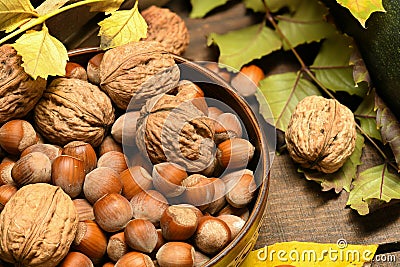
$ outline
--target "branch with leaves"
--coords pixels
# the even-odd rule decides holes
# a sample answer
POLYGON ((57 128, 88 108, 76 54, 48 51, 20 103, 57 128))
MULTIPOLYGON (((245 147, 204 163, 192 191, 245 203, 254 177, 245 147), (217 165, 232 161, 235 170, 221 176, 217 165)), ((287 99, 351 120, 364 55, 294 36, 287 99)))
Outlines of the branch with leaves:
POLYGON ((35 9, 32 5, 29 0, 0 0, 0 31, 4 31, 8 34, 0 40, 0 44, 5 43, 15 37, 19 37, 12 45, 22 57, 23 63, 22 65, 27 73, 35 79, 41 77, 46 79, 51 75, 58 75, 63 76, 65 73, 65 68, 68 57, 67 51, 63 43, 51 35, 51 34, 45 23, 49 19, 61 13, 71 9, 86 5, 90 7, 90 12, 105 12, 110 15, 99 23, 100 28, 99 35, 101 38, 100 48, 106 49, 125 44, 146 37, 147 29, 147 24, 139 12, 137 0, 131 10, 118 10, 123 2, 123 0, 84 0, 72 2, 67 0, 59 1, 47 0, 35 9), (35 29, 40 26, 40 30, 35 29))
MULTIPOLYGON (((338 92, 362 101, 354 111, 354 115, 359 124, 355 150, 343 167, 336 172, 328 175, 308 170, 301 170, 306 178, 320 183, 323 191, 334 190, 337 194, 344 190, 350 193, 347 205, 364 215, 370 212, 369 207, 378 203, 385 204, 394 199, 400 199, 400 178, 398 174, 400 166, 400 124, 374 91, 366 68, 351 38, 339 32, 334 25, 326 20, 329 13, 327 8, 316 0, 311 1, 301 0, 292 1, 264 0, 242 0, 246 7, 256 13, 264 13, 264 18, 259 24, 223 34, 212 33, 208 38, 208 45, 218 45, 220 52, 219 62, 237 69, 255 60, 265 57, 278 50, 292 52, 300 66, 297 72, 288 72, 270 75, 260 82, 260 90, 255 94, 258 99, 267 99, 273 118, 269 112, 263 112, 263 106, 260 111, 267 121, 273 120, 277 129, 285 132, 294 109, 298 102, 307 96, 324 94, 334 99, 338 92), (362 164, 360 156, 366 139, 382 157, 384 163, 358 173, 358 166, 362 164), (306 45, 310 43, 320 43, 318 52, 311 65, 307 65, 297 50, 298 45, 306 45), (394 155, 386 153, 382 147, 388 143, 394 155)), ((362 7, 355 6, 349 1, 342 1, 341 4, 349 8, 363 26, 370 13, 383 10, 382 3, 378 1, 369 2, 362 7)), ((192 17, 202 17, 211 10, 228 1, 202 1, 192 0, 192 17)))

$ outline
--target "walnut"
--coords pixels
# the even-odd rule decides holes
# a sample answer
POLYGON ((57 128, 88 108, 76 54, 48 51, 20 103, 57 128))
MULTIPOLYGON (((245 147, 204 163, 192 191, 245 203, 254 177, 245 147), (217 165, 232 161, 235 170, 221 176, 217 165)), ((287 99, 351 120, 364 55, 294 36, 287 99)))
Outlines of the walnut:
POLYGON ((354 115, 348 108, 337 101, 319 96, 309 96, 298 103, 291 117, 285 136, 288 151, 293 160, 299 163, 304 167, 314 169, 326 173, 332 173, 338 170, 352 153, 355 147, 356 132, 354 115))
POLYGON ((121 109, 125 109, 129 106, 130 109, 140 109, 147 99, 167 91, 179 82, 180 71, 171 54, 167 53, 160 43, 152 41, 141 41, 124 45, 107 51, 104 55, 100 65, 100 83, 101 87, 110 97, 115 104, 121 109))
POLYGON ((214 156, 214 145, 213 141, 214 129, 214 123, 206 116, 204 112, 207 108, 201 89, 191 82, 183 81, 176 89, 166 94, 156 96, 147 101, 140 112, 139 118, 137 122, 137 131, 136 140, 138 148, 144 155, 148 155, 153 164, 167 161, 175 163, 185 168, 191 172, 199 171, 203 170, 212 163, 214 156))
POLYGON ((25 186, 18 190, 8 202, 0 215, 0 258, 7 262, 13 263, 17 266, 34 266, 49 267, 56 266, 63 258, 67 254, 76 233, 78 222, 78 217, 74 204, 67 194, 65 194, 61 188, 42 183, 38 183, 25 186))
POLYGON ((190 38, 189 33, 184 21, 175 13, 166 8, 160 8, 155 6, 151 6, 145 10, 141 13, 148 25, 148 29, 147 36, 146 40, 153 40, 162 43, 167 50, 172 53, 180 55, 183 54, 189 43, 190 38))
POLYGON ((17 55, 17 52, 9 45, 4 45, 0 47, 0 121, 5 122, 11 119, 24 117, 27 113, 33 109, 35 105, 39 100, 46 86, 46 80, 38 77, 35 81, 26 73, 21 65, 22 61, 21 57, 17 55))
POLYGON ((96 147, 101 143, 107 130, 112 124, 114 120, 114 110, 111 101, 105 93, 100 90, 97 86, 93 85, 86 81, 72 78, 58 78, 53 80, 47 89, 44 93, 42 98, 35 108, 34 119, 38 130, 46 139, 55 144, 62 145, 77 140, 86 142, 96 147))

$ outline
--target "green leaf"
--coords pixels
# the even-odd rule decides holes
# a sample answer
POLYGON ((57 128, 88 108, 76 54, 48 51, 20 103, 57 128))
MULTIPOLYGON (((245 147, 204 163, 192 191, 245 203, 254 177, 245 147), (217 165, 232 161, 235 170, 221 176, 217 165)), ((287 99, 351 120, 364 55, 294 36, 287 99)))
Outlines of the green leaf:
POLYGON ((230 0, 191 0, 192 10, 189 14, 190 18, 201 18, 203 17, 209 12, 215 8, 219 6, 223 5, 229 1, 230 0))
POLYGON ((355 150, 349 158, 345 163, 339 170, 334 173, 329 174, 325 174, 320 172, 315 172, 308 170, 303 170, 306 179, 315 181, 321 184, 322 191, 328 191, 334 189, 336 193, 340 193, 343 189, 350 193, 350 188, 352 181, 356 176, 357 172, 357 167, 362 164, 361 160, 363 145, 364 147, 364 137, 360 134, 358 134, 356 140, 355 150))
POLYGON ((41 31, 29 31, 23 35, 12 45, 22 57, 23 63, 22 65, 27 73, 35 79, 38 77, 46 78, 50 75, 58 75, 62 76, 65 75, 65 68, 68 57, 67 51, 63 44, 58 40, 50 35, 46 26, 44 24, 41 31))
POLYGON ((369 213, 372 204, 380 203, 381 204, 386 203, 393 199, 400 199, 400 180, 398 176, 389 172, 386 165, 382 164, 368 169, 359 174, 359 177, 353 182, 354 188, 350 192, 347 204, 352 208, 358 211, 359 215, 365 215, 369 213))
MULTIPOLYGON (((300 44, 306 43, 310 43, 315 41, 319 41, 332 35, 336 31, 333 25, 325 21, 324 17, 328 12, 324 6, 317 1, 302 1, 293 15, 283 15, 278 17, 279 21, 278 26, 291 45, 295 47, 300 44)), ((291 47, 284 41, 284 49, 288 50, 291 47)))
POLYGON ((208 45, 215 44, 219 46, 220 52, 219 63, 223 63, 236 69, 240 69, 245 64, 255 59, 259 59, 261 57, 281 48, 281 43, 280 39, 274 31, 262 24, 257 24, 249 27, 234 31, 228 32, 230 33, 220 35, 212 32, 208 38, 208 45))
POLYGON ((123 2, 125 1, 123 0, 105 0, 103 1, 91 3, 87 4, 91 7, 90 11, 93 12, 112 12, 118 10, 123 2))
POLYGON ((146 22, 139 12, 137 2, 131 10, 127 10, 115 11, 111 13, 111 16, 105 19, 99 23, 100 28, 99 35, 101 37, 101 41, 100 48, 105 49, 111 48, 135 41, 139 41, 141 38, 145 38, 147 34, 147 24, 146 22))
POLYGON ((39 6, 35 9, 38 14, 40 15, 44 15, 49 13, 58 9, 71 0, 46 0, 39 6))
POLYGON ((377 124, 380 129, 382 140, 384 144, 389 143, 395 158, 398 167, 400 168, 400 124, 395 116, 378 95, 375 95, 375 103, 377 110, 377 114, 376 118, 377 124))
POLYGON ((372 92, 365 96, 362 102, 354 113, 356 119, 360 120, 360 125, 367 135, 378 140, 381 140, 381 135, 378 127, 376 122, 375 99, 375 93, 373 90, 372 92))
MULTIPOLYGON (((288 7, 291 11, 295 11, 297 7, 302 0, 293 0, 289 1, 275 0, 265 0, 265 2, 269 10, 274 13, 279 11, 280 10, 285 7, 288 7)), ((263 3, 263 0, 243 0, 244 3, 247 8, 251 9, 255 12, 265 12, 265 7, 263 3)))
POLYGON ((357 85, 354 81, 353 76, 353 68, 349 64, 350 60, 350 56, 352 53, 352 49, 350 46, 353 40, 343 35, 337 34, 324 41, 320 50, 311 68, 315 73, 316 77, 324 86, 333 91, 344 91, 350 94, 355 94, 360 96, 364 96, 367 90, 366 84, 361 84, 357 85))
POLYGON ((0 31, 4 31, 4 29, 7 33, 14 30, 27 21, 31 18, 38 17, 38 15, 35 11, 29 0, 0 0, 0 31))
POLYGON ((361 0, 363 1, 357 0, 337 0, 338 3, 343 6, 349 9, 352 14, 360 23, 363 27, 365 27, 365 23, 366 21, 372 13, 378 11, 385 12, 385 10, 382 3, 382 0, 361 0))
MULTIPOLYGON (((274 120, 277 128, 285 132, 291 116, 298 102, 310 95, 320 95, 319 90, 308 80, 301 78, 301 74, 292 72, 287 73, 272 75, 260 81, 260 89, 256 94, 257 100, 264 96, 272 112, 273 118, 269 117, 271 114, 266 113, 264 108, 259 111, 264 117, 268 121, 274 120)), ((259 101, 259 103, 263 103, 265 101, 259 101)))

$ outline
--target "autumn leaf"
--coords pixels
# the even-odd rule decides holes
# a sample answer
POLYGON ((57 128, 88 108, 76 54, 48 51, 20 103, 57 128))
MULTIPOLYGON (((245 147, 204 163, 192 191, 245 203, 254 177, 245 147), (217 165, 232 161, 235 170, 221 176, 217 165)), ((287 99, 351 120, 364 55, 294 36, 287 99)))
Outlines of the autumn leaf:
POLYGON ((29 0, 0 0, 0 31, 6 31, 7 33, 13 31, 25 22, 29 20, 30 18, 34 18, 39 16, 34 9, 29 0))
POLYGON ((261 81, 260 82, 260 89, 256 94, 257 99, 259 99, 259 103, 264 103, 260 99, 261 97, 266 99, 272 113, 273 118, 271 118, 269 113, 265 112, 266 110, 261 107, 260 112, 267 121, 274 121, 277 128, 285 132, 291 116, 298 102, 310 95, 320 95, 319 91, 312 83, 305 79, 301 78, 301 74, 292 72, 287 73, 279 74, 269 76, 261 81))
MULTIPOLYGON (((317 1, 301 1, 299 6, 293 14, 285 14, 277 17, 279 21, 278 26, 283 35, 285 36, 293 47, 301 44, 314 42, 315 41, 319 41, 335 33, 335 29, 333 25, 325 21, 324 17, 328 12, 324 6, 317 1)), ((285 41, 283 47, 287 50, 291 48, 285 41)))
POLYGON ((353 67, 349 65, 350 63, 350 57, 352 53, 352 48, 349 46, 353 43, 350 38, 343 35, 335 34, 323 42, 322 46, 318 54, 310 68, 315 72, 316 77, 324 86, 333 91, 344 91, 350 94, 354 95, 364 96, 367 90, 366 84, 355 84, 353 77, 353 67))
POLYGON ((355 150, 349 158, 345 163, 339 170, 335 172, 330 174, 326 174, 319 172, 308 170, 303 170, 306 179, 315 181, 321 184, 322 191, 328 191, 334 189, 335 193, 340 193, 343 189, 350 193, 350 188, 352 181, 356 176, 357 172, 357 167, 362 164, 361 160, 363 145, 364 147, 364 137, 360 134, 358 134, 356 140, 355 150))
POLYGON ((368 84, 368 86, 371 82, 371 79, 368 71, 364 61, 358 49, 353 49, 353 52, 350 57, 350 62, 349 62, 353 67, 353 80, 354 80, 356 84, 363 82, 369 83, 368 84))
POLYGON ((68 57, 67 50, 61 42, 49 34, 48 29, 44 23, 41 31, 32 30, 23 35, 12 45, 22 57, 23 63, 22 65, 27 73, 35 79, 40 76, 45 79, 50 75, 58 75, 62 76, 65 75, 65 68, 68 57))
POLYGON ((385 10, 382 3, 382 0, 337 0, 338 3, 343 6, 349 9, 352 14, 360 23, 364 28, 365 26, 365 22, 373 12, 381 11, 379 12, 385 12, 385 10))
POLYGON ((219 6, 223 5, 229 1, 230 0, 191 0, 192 10, 189 15, 190 18, 201 18, 203 17, 209 12, 215 8, 219 6))
POLYGON ((400 124, 396 117, 386 105, 380 97, 376 93, 375 98, 375 103, 377 110, 377 114, 376 119, 378 128, 380 128, 383 143, 385 144, 389 143, 395 158, 398 167, 400 168, 400 124))
POLYGON ((100 28, 99 35, 101 38, 100 48, 104 49, 111 48, 135 41, 139 41, 141 38, 145 38, 147 34, 147 23, 141 15, 138 10, 138 6, 137 1, 135 5, 132 9, 128 10, 115 11, 111 13, 111 16, 105 19, 99 23, 100 28))
POLYGON ((217 44, 220 51, 219 63, 224 64, 236 69, 240 69, 245 64, 255 59, 259 59, 261 57, 281 48, 281 41, 275 32, 262 24, 257 24, 249 27, 219 35, 212 32, 208 38, 208 45, 217 44))
POLYGON ((372 91, 367 95, 365 96, 362 102, 359 106, 354 113, 356 119, 360 121, 360 125, 364 132, 369 136, 378 140, 381 140, 381 135, 376 121, 375 98, 375 93, 376 92, 372 91))
POLYGON ((378 203, 384 204, 394 199, 400 199, 400 178, 394 174, 389 172, 385 163, 368 169, 359 174, 359 177, 353 182, 354 188, 350 192, 347 205, 356 210, 361 215, 367 215, 370 211, 370 205, 378 203))
POLYGON ((251 9, 255 12, 265 12, 265 7, 263 1, 266 4, 270 12, 277 12, 283 8, 288 7, 291 11, 295 11, 297 7, 302 0, 293 0, 289 1, 275 0, 264 0, 266 1, 260 0, 243 0, 244 3, 247 8, 251 9))
MULTIPOLYGON (((119 9, 124 0, 105 0, 103 1, 95 2, 87 4, 91 7, 90 11, 95 12, 106 12, 106 13, 115 11, 119 9)), ((136 3, 137 5, 137 0, 136 3)))
POLYGON ((38 14, 40 15, 44 15, 48 13, 58 9, 71 0, 47 0, 45 1, 35 9, 38 14))

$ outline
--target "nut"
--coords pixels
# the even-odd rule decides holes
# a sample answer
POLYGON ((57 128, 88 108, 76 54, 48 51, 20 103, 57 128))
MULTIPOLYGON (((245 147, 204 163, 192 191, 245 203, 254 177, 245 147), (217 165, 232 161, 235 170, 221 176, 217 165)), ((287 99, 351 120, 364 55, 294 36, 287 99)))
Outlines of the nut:
POLYGON ((111 232, 115 232, 123 229, 132 218, 132 207, 127 199, 120 195, 121 194, 112 193, 104 196, 98 200, 96 202, 93 206, 94 216, 95 214, 95 220, 98 224, 104 231, 111 232))
POLYGON ((2 211, 5 205, 10 199, 18 190, 16 186, 10 184, 6 184, 1 186, 0 187, 0 212, 2 211))
POLYGON ((86 175, 85 180, 83 186, 83 191, 86 198, 92 205, 99 199, 105 195, 111 193, 121 193, 122 189, 122 184, 119 178, 119 174, 114 170, 110 168, 104 167, 100 167, 95 169, 86 175))
POLYGON ((223 114, 223 111, 216 107, 208 107, 208 117, 214 120, 216 120, 219 115, 223 114))
POLYGON ((106 136, 103 140, 99 147, 99 155, 100 157, 104 154, 108 152, 113 151, 123 152, 121 145, 116 142, 113 138, 112 136, 106 136))
POLYGON ((115 264, 111 262, 106 262, 108 263, 105 263, 101 266, 104 267, 114 267, 115 265, 115 264))
POLYGON ((127 163, 127 159, 123 153, 121 152, 115 151, 111 151, 102 155, 99 159, 97 163, 97 167, 107 167, 112 169, 118 173, 119 174, 128 168, 127 163))
POLYGON ((159 248, 161 248, 166 242, 164 238, 163 239, 162 231, 161 229, 157 229, 157 235, 158 237, 156 246, 153 251, 152 254, 153 252, 153 254, 158 252, 159 248))
POLYGON ((8 201, 0 215, 0 258, 5 261, 16 264, 18 266, 56 266, 65 256, 68 252, 76 233, 78 220, 75 208, 69 196, 64 193, 61 188, 47 184, 39 183, 25 186, 16 192, 12 198, 8 201))
POLYGON ((190 244, 182 242, 168 242, 161 247, 158 251, 156 255, 157 261, 160 267, 178 266, 185 267, 192 267, 194 263, 194 256, 195 252, 194 248, 190 244))
POLYGON ((66 67, 66 72, 65 77, 68 78, 74 78, 86 81, 88 80, 88 77, 85 69, 80 65, 76 63, 72 62, 67 62, 66 67))
POLYGON ((149 220, 141 219, 134 219, 129 222, 126 226, 124 232, 126 241, 129 247, 137 251, 147 253, 151 253, 155 248, 157 244, 158 239, 158 235, 155 227, 149 220))
POLYGON ((244 97, 248 97, 253 95, 256 93, 259 82, 260 81, 265 78, 265 75, 262 69, 255 65, 248 65, 250 66, 246 66, 242 67, 240 72, 232 79, 231 83, 234 88, 238 91, 240 95, 244 97))
POLYGON ((232 240, 237 236, 240 231, 244 226, 246 221, 239 217, 234 215, 221 215, 216 218, 218 218, 224 221, 228 226, 231 232, 231 240, 232 240))
POLYGON ((252 171, 246 169, 231 173, 221 178, 225 182, 226 188, 226 199, 229 204, 236 208, 242 208, 248 205, 252 200, 255 194, 257 188, 252 171))
POLYGON ((92 83, 98 85, 100 84, 100 67, 101 61, 104 55, 104 53, 99 53, 92 57, 88 62, 87 68, 87 72, 88 80, 92 83))
POLYGON ((63 154, 71 156, 79 159, 83 161, 84 165, 84 169, 86 174, 96 168, 97 162, 97 158, 96 153, 91 145, 88 143, 80 141, 72 141, 65 145, 63 149, 63 154))
POLYGON ((195 251, 194 262, 194 266, 192 267, 200 267, 202 266, 210 260, 210 257, 209 257, 198 251, 195 251))
POLYGON ((61 147, 55 145, 49 144, 39 144, 39 143, 28 147, 24 150, 22 152, 20 156, 21 157, 33 152, 40 152, 44 154, 49 158, 52 163, 53 161, 53 160, 62 154, 62 150, 61 147))
POLYGON ((208 206, 205 210, 205 212, 207 212, 213 215, 220 211, 226 204, 226 197, 225 199, 226 188, 225 184, 221 179, 215 178, 208 178, 211 180, 214 187, 214 196, 213 200, 208 206))
POLYGON ((14 165, 11 171, 12 178, 18 186, 23 186, 28 184, 39 183, 51 183, 51 163, 49 158, 45 154, 38 152, 33 152, 19 159, 14 165))
POLYGON ((238 118, 235 114, 229 113, 223 113, 216 118, 215 125, 215 132, 214 139, 217 144, 218 144, 228 139, 233 138, 240 138, 242 135, 242 127, 240 122, 238 118))
POLYGON ((120 173, 120 179, 123 186, 122 191, 122 195, 129 200, 134 196, 140 192, 148 190, 152 188, 152 178, 150 174, 146 170, 140 166, 134 166, 127 169, 120 173))
POLYGON ((6 184, 10 184, 15 185, 15 183, 13 179, 12 178, 11 172, 13 167, 15 163, 13 162, 3 162, 1 163, 0 164, 0 185, 6 184))
POLYGON ((194 242, 197 248, 202 252, 206 254, 213 255, 220 251, 230 242, 231 238, 231 234, 230 230, 228 226, 225 222, 220 219, 214 217, 208 216, 204 216, 199 219, 198 227, 194 235, 194 242))
POLYGON ((89 202, 85 199, 74 199, 73 202, 77 211, 79 221, 92 220, 96 219, 95 218, 94 215, 93 208, 89 202))
POLYGON ((85 175, 84 165, 83 161, 71 156, 63 155, 56 158, 53 162, 51 168, 51 177, 53 185, 59 186, 72 198, 77 197, 81 193, 83 186, 85 175))
POLYGON ((239 217, 243 219, 245 221, 247 221, 250 215, 249 209, 247 207, 241 208, 236 208, 230 205, 226 205, 220 212, 219 210, 218 216, 226 214, 234 215, 239 217))
POLYGON ((143 267, 154 267, 154 263, 148 255, 138 252, 128 252, 116 262, 115 267, 124 267, 128 266, 143 267))
POLYGON ((182 184, 185 188, 183 196, 184 203, 192 204, 193 205, 199 207, 200 211, 206 209, 210 203, 214 200, 214 186, 211 179, 199 174, 192 174, 183 181, 182 184))
POLYGON ((124 232, 120 232, 111 236, 108 241, 107 248, 107 254, 109 258, 113 261, 117 261, 124 255, 129 251, 129 249, 125 239, 125 235, 124 232))
POLYGON ((165 162, 157 164, 153 167, 153 174, 152 172, 153 180, 153 184, 156 189, 165 196, 169 198, 170 197, 175 197, 181 195, 185 189, 182 185, 182 181, 187 178, 187 174, 185 170, 180 166, 176 164, 168 162, 165 162))
POLYGON ((253 157, 255 149, 253 145, 247 140, 240 138, 232 138, 234 139, 229 139, 223 142, 218 145, 217 156, 219 162, 222 167, 232 169, 237 169, 246 167, 253 157))
POLYGON ((141 13, 143 17, 147 23, 148 27, 147 36, 146 40, 152 40, 160 42, 164 46, 167 51, 178 55, 183 54, 189 43, 190 38, 188 29, 187 29, 184 21, 175 13, 166 8, 160 8, 155 6, 151 6, 143 11, 141 13))
POLYGON ((77 267, 75 266, 84 267, 92 267, 94 266, 92 261, 85 255, 79 252, 69 252, 67 255, 60 264, 59 267, 77 267))
POLYGON ((34 119, 38 131, 49 141, 54 144, 60 145, 64 145, 69 142, 76 140, 87 142, 96 147, 100 144, 107 130, 114 121, 114 109, 108 96, 96 86, 82 80, 71 78, 58 78, 52 81, 44 93, 41 99, 35 108, 34 119))
POLYGON ((0 121, 5 122, 11 119, 21 118, 27 115, 29 111, 31 111, 39 100, 43 93, 46 87, 46 80, 39 77, 35 81, 26 73, 21 65, 22 63, 22 58, 18 55, 16 50, 10 45, 7 44, 0 46, 0 121))
POLYGON ((100 65, 100 86, 110 97, 117 107, 124 110, 128 109, 139 109, 149 98, 167 91, 178 84, 180 72, 172 56, 164 51, 164 47, 159 42, 151 41, 133 42, 108 50, 104 55, 100 65))
POLYGON ((105 235, 96 222, 88 220, 87 221, 79 222, 77 231, 76 236, 73 242, 74 245, 73 248, 81 252, 90 258, 94 261, 98 261, 100 259, 105 255, 106 251, 107 243, 107 239, 105 235))
POLYGON ((229 72, 224 70, 225 69, 220 68, 218 63, 214 62, 212 62, 204 65, 204 67, 205 67, 213 72, 219 76, 225 81, 229 83, 231 79, 231 76, 229 72))
POLYGON ((122 144, 126 146, 135 146, 136 144, 135 140, 137 119, 138 119, 140 115, 140 111, 131 111, 133 112, 129 112, 125 113, 118 118, 114 123, 111 129, 111 133, 113 137, 117 142, 122 144))
POLYGON ((0 131, 0 146, 7 152, 13 155, 18 155, 25 149, 33 144, 37 143, 38 139, 36 133, 34 129, 30 123, 24 120, 13 120, 8 122, 1 126, 0 131))
POLYGON ((169 206, 167 201, 164 196, 160 193, 154 190, 149 190, 140 192, 131 198, 130 202, 133 209, 133 217, 136 218, 146 219, 150 221, 156 225, 160 222, 161 217, 166 208, 169 206))
POLYGON ((163 237, 167 240, 180 241, 188 239, 193 235, 196 230, 198 223, 199 218, 195 211, 192 208, 178 205, 174 205, 168 207, 164 212, 161 218, 160 223, 161 228, 163 237))
POLYGON ((325 173, 332 173, 336 171, 343 165, 354 150, 355 146, 356 132, 356 125, 353 114, 348 108, 337 101, 319 96, 309 96, 300 101, 296 107, 291 117, 285 136, 288 151, 291 158, 305 168, 315 169, 325 173))

